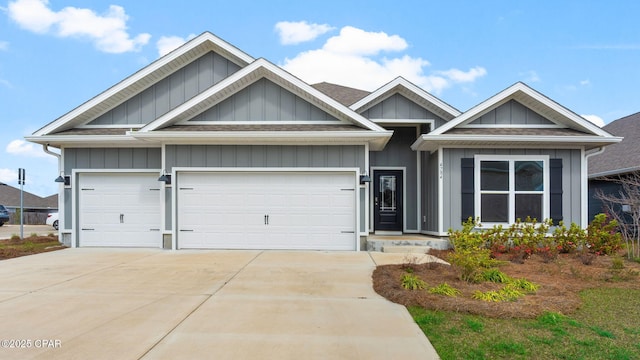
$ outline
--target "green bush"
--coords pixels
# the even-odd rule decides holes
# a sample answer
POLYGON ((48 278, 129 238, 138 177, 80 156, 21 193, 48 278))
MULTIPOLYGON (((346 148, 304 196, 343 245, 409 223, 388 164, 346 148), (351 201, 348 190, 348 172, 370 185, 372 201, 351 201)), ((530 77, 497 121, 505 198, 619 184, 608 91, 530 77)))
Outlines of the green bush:
POLYGON ((494 268, 489 268, 491 269, 486 269, 482 274, 483 280, 486 281, 497 283, 506 283, 510 281, 510 277, 498 269, 494 268))
POLYGON ((604 214, 599 214, 594 217, 592 222, 588 225, 583 245, 587 247, 590 252, 599 255, 613 255, 623 248, 623 242, 621 234, 617 230, 618 224, 616 220, 610 219, 604 214))
POLYGON ((452 287, 448 284, 447 283, 443 283, 428 289, 429 294, 430 293, 447 296, 454 297, 455 297, 461 294, 460 290, 457 289, 452 287))
POLYGON ((404 274, 401 280, 402 287, 409 290, 420 290, 425 288, 426 287, 426 283, 421 279, 415 275, 413 274, 404 274))
POLYGON ((564 222, 560 221, 558 226, 554 229, 553 234, 553 238, 555 242, 555 245, 559 252, 564 253, 572 253, 576 251, 577 247, 582 241, 586 234, 586 232, 576 224, 572 223, 568 229, 566 227, 564 222))
POLYGON ((488 268, 492 268, 498 265, 500 262, 491 258, 491 253, 489 249, 464 249, 460 250, 456 250, 448 255, 447 260, 458 272, 460 280, 475 283, 483 281, 483 272, 488 268))

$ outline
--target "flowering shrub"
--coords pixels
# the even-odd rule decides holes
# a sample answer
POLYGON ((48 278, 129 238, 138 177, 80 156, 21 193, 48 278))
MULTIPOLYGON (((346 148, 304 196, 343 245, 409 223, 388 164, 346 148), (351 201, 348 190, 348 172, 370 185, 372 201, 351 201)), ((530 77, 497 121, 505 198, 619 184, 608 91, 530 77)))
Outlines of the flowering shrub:
POLYGON ((562 220, 553 232, 553 238, 555 242, 556 247, 560 253, 572 253, 576 251, 578 246, 587 233, 574 222, 570 226, 568 230, 562 220))
POLYGON ((599 255, 613 255, 622 249, 623 243, 621 233, 617 232, 618 222, 609 218, 604 214, 597 214, 587 228, 586 235, 583 243, 589 250, 589 252, 599 255))

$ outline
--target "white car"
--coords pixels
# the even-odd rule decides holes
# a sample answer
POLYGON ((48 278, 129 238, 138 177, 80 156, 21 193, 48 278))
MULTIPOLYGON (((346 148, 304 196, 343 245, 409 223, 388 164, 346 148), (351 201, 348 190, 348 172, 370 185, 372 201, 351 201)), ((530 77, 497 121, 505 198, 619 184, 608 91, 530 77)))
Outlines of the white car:
POLYGON ((56 211, 56 213, 50 213, 47 215, 46 224, 52 226, 54 229, 58 230, 59 224, 58 217, 59 219, 59 215, 56 211))

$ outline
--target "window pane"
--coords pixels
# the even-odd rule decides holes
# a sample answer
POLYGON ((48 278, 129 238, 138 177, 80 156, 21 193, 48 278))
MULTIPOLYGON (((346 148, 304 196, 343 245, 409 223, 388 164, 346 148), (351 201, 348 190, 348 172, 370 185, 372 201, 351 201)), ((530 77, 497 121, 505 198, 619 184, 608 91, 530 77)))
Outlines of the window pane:
POLYGON ((508 194, 481 194, 481 222, 508 222, 508 194))
POLYGON ((515 194, 515 213, 516 219, 520 219, 524 221, 528 216, 532 219, 543 220, 542 216, 543 200, 543 194, 515 194))
POLYGON ((509 162, 505 161, 481 161, 481 190, 490 190, 509 191, 509 162))
POLYGON ((515 191, 543 191, 543 161, 515 161, 515 191))
POLYGON ((396 211, 396 176, 390 175, 388 176, 380 176, 380 195, 381 201, 380 210, 385 211, 396 211))

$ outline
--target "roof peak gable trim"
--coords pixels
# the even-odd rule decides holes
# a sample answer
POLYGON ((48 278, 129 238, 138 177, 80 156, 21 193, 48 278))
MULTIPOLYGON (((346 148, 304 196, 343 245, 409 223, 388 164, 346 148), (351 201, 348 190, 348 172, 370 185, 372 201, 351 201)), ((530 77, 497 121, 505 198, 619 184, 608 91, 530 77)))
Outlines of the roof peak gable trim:
POLYGON ((358 114, 347 107, 277 66, 260 57, 252 63, 233 74, 152 122, 140 129, 141 132, 148 132, 187 120, 214 106, 262 78, 266 78, 272 81, 339 119, 349 123, 364 127, 366 129, 376 131, 386 131, 382 127, 358 114))
POLYGON ((436 135, 443 134, 454 128, 466 125, 485 113, 500 106, 511 100, 516 100, 526 107, 542 115, 547 119, 554 123, 602 137, 611 137, 613 136, 570 110, 530 87, 522 82, 518 82, 472 108, 446 124, 434 130, 431 134, 436 135), (536 109, 531 105, 536 105, 540 108, 546 110, 549 114, 554 115, 552 119, 540 113, 540 109, 536 109))
MULTIPOLYGON (((160 72, 166 67, 170 69, 177 66, 171 63, 183 63, 186 57, 198 58, 189 53, 203 46, 209 51, 217 51, 242 67, 254 62, 254 58, 227 42, 207 31, 194 38, 131 75, 67 113, 33 133, 33 136, 40 136, 67 129, 92 119, 85 119, 82 115, 108 101, 113 102, 107 110, 118 105, 133 95, 156 83, 174 71, 168 72, 166 76, 148 81, 144 80, 148 77, 152 77, 155 73, 160 72), (126 95, 120 93, 130 90, 126 95)), ((106 110, 101 110, 99 114, 103 114, 106 110)))
POLYGON ((351 109, 360 113, 372 107, 397 93, 403 95, 401 90, 404 89, 416 95, 432 105, 433 108, 427 110, 441 116, 448 121, 460 115, 460 111, 421 88, 410 82, 403 77, 399 76, 390 82, 384 85, 350 106, 351 109))

